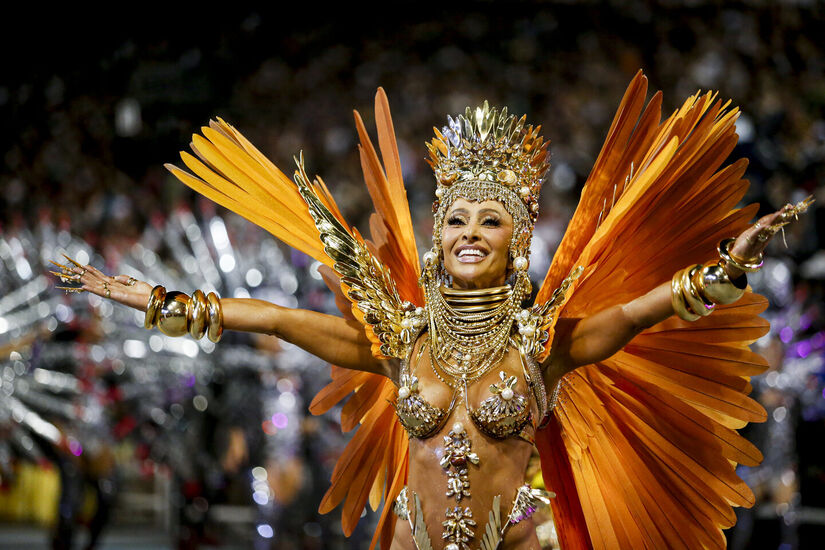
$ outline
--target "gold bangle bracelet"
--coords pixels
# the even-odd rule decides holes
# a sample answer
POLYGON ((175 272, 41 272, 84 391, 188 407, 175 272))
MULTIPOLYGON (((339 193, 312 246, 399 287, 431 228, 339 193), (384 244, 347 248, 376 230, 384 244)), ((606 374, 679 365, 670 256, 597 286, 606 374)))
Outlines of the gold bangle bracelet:
POLYGON ((700 293, 705 300, 718 304, 729 304, 737 301, 743 296, 747 283, 746 275, 744 280, 745 284, 741 288, 731 281, 720 262, 715 264, 708 265, 702 268, 695 278, 700 293))
POLYGON ((207 336, 210 341, 217 343, 221 338, 223 330, 223 318, 222 307, 219 298, 214 292, 210 292, 207 296, 208 323, 207 332, 207 336))
POLYGON ((720 256, 725 262, 730 264, 741 271, 748 273, 757 271, 763 266, 763 254, 760 254, 758 258, 754 259, 744 260, 733 256, 729 251, 730 245, 734 243, 735 239, 729 238, 721 241, 718 247, 718 249, 720 256))
POLYGON ((191 297, 185 293, 176 291, 167 292, 163 286, 157 285, 151 292, 144 321, 145 328, 150 329, 157 326, 161 332, 169 336, 176 337, 182 336, 188 333, 195 339, 200 339, 206 334, 212 342, 216 343, 220 340, 223 330, 223 317, 221 304, 216 294, 212 292, 207 296, 200 290, 196 290, 191 297))
POLYGON ((200 290, 195 290, 192 295, 187 313, 187 328, 190 335, 197 340, 201 339, 207 331, 207 314, 208 306, 205 294, 200 290))
POLYGON ((695 275, 702 267, 701 263, 690 268, 682 270, 681 285, 683 295, 689 309, 694 313, 703 317, 709 315, 715 307, 715 304, 705 302, 699 292, 693 281, 695 275))
POLYGON ((147 329, 151 329, 156 325, 158 310, 165 300, 166 294, 166 289, 161 285, 157 285, 152 289, 146 309, 144 321, 144 327, 147 329))
POLYGON ((182 336, 187 333, 187 311, 189 307, 190 298, 186 293, 175 291, 167 293, 162 306, 159 311, 157 324, 160 331, 169 336, 177 337, 182 336))
POLYGON ((671 282, 671 303, 675 313, 682 319, 686 321, 696 321, 700 316, 688 310, 682 290, 681 279, 682 281, 682 273, 687 270, 679 270, 673 276, 671 282))

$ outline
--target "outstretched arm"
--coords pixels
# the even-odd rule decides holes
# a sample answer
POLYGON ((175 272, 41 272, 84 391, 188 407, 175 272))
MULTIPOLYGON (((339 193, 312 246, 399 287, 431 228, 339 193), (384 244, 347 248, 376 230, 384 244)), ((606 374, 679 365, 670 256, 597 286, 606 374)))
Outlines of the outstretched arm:
MULTIPOLYGON (((579 319, 561 318, 557 323, 550 355, 544 366, 547 377, 553 381, 579 366, 595 363, 612 356, 641 332, 675 314, 671 299, 671 283, 667 282, 655 288, 646 294, 627 303, 611 307, 588 317, 579 319)), ((770 239, 779 227, 789 222, 791 217, 800 210, 789 205, 765 217, 739 235, 729 251, 737 258, 757 258, 762 254, 770 239)), ((738 279, 744 273, 729 263, 724 268, 731 281, 738 279)))
POLYGON ((395 361, 376 359, 371 352, 371 344, 366 335, 363 326, 356 321, 349 321, 344 318, 308 310, 287 308, 263 301, 251 299, 230 299, 221 299, 224 316, 224 327, 227 329, 270 334, 289 342, 330 363, 345 368, 370 372, 394 378, 395 361))
MULTIPOLYGON (((376 359, 371 352, 371 345, 360 323, 335 316, 307 310, 286 308, 262 300, 248 299, 222 298, 223 329, 270 334, 294 344, 326 361, 341 367, 384 375, 393 378, 397 368, 396 361, 376 359)), ((73 279, 82 285, 82 289, 142 311, 146 310, 152 288, 149 284, 123 275, 107 276, 92 266, 64 266, 71 272, 73 279)))

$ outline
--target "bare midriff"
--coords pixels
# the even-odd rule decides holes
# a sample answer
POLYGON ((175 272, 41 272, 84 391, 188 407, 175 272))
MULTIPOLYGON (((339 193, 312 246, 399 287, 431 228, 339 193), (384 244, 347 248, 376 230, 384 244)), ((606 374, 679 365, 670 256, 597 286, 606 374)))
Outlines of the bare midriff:
MULTIPOLYGON (((459 506, 471 509, 475 535, 467 544, 472 550, 479 547, 496 496, 500 496, 500 512, 504 523, 511 509, 518 488, 525 483, 524 477, 534 446, 517 436, 497 440, 484 434, 473 423, 461 398, 437 433, 425 439, 410 438, 409 451, 410 461, 408 483, 410 516, 415 521, 414 492, 420 499, 428 533, 434 549, 444 548, 449 543, 442 538, 446 510, 459 506), (445 452, 444 438, 455 428, 456 423, 460 423, 472 445, 472 450, 479 457, 478 464, 467 464, 470 494, 459 501, 453 496, 447 497, 447 471, 439 463, 445 452)), ((498 373, 502 370, 519 378, 517 392, 529 395, 517 351, 512 348, 499 365, 468 387, 468 399, 472 407, 490 395, 489 385, 498 381, 498 373)), ((419 381, 421 396, 432 405, 447 409, 454 391, 436 377, 430 364, 428 353, 423 353, 419 364, 411 366, 419 381)), ((532 519, 528 518, 508 528, 501 547, 509 549, 538 549, 539 545, 532 519)), ((408 521, 397 520, 392 550, 412 550, 416 548, 408 521)))

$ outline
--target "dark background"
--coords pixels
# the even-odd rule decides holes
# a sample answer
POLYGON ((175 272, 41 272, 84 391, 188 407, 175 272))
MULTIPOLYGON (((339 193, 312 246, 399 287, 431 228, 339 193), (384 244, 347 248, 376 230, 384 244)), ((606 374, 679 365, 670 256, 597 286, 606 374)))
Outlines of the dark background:
MULTIPOLYGON (((433 187, 423 144, 446 116, 487 99, 542 125, 551 143, 553 164, 542 198, 542 223, 551 243, 563 230, 626 86, 639 68, 649 77, 651 92, 663 89, 666 114, 697 90, 714 89, 740 107, 740 143, 733 157, 749 157, 750 201, 760 201, 764 213, 813 193, 820 201, 787 236, 788 248, 776 244, 772 255, 789 268, 795 286, 787 300, 775 302, 770 314, 778 321, 762 346, 775 344, 792 311, 806 311, 813 320, 782 344, 772 368, 781 372, 785 360, 798 358, 792 345, 822 332, 822 259, 825 139, 825 10, 821 2, 700 2, 669 1, 421 4, 400 2, 378 6, 273 5, 256 11, 225 4, 212 11, 131 4, 108 9, 21 7, 7 16, 0 40, 3 61, 0 76, 0 155, 0 230, 11 231, 50 219, 104 250, 138 235, 149 221, 199 199, 163 169, 212 116, 231 122, 288 174, 294 154, 304 152, 310 172, 323 175, 349 221, 363 227, 368 213, 350 109, 359 109, 370 129, 375 88, 383 85, 390 100, 419 241, 426 244, 433 187)), ((793 510, 824 508, 821 402, 810 405, 793 392, 822 384, 822 367, 777 398, 794 412, 791 443, 755 488, 761 502, 733 546, 741 548, 811 548, 822 522, 804 522, 793 510), (786 470, 794 474, 786 492, 776 488, 775 481, 786 470)), ((756 381, 757 395, 775 390, 756 381)), ((751 437, 768 442, 768 437, 757 427, 751 437)))

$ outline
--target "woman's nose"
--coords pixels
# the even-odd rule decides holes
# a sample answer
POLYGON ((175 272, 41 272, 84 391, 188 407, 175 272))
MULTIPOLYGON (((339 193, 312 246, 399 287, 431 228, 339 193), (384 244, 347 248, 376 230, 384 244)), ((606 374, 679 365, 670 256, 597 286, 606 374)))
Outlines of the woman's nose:
POLYGON ((480 239, 479 225, 475 223, 471 222, 466 225, 463 233, 462 238, 467 241, 472 242, 476 241, 480 239))

